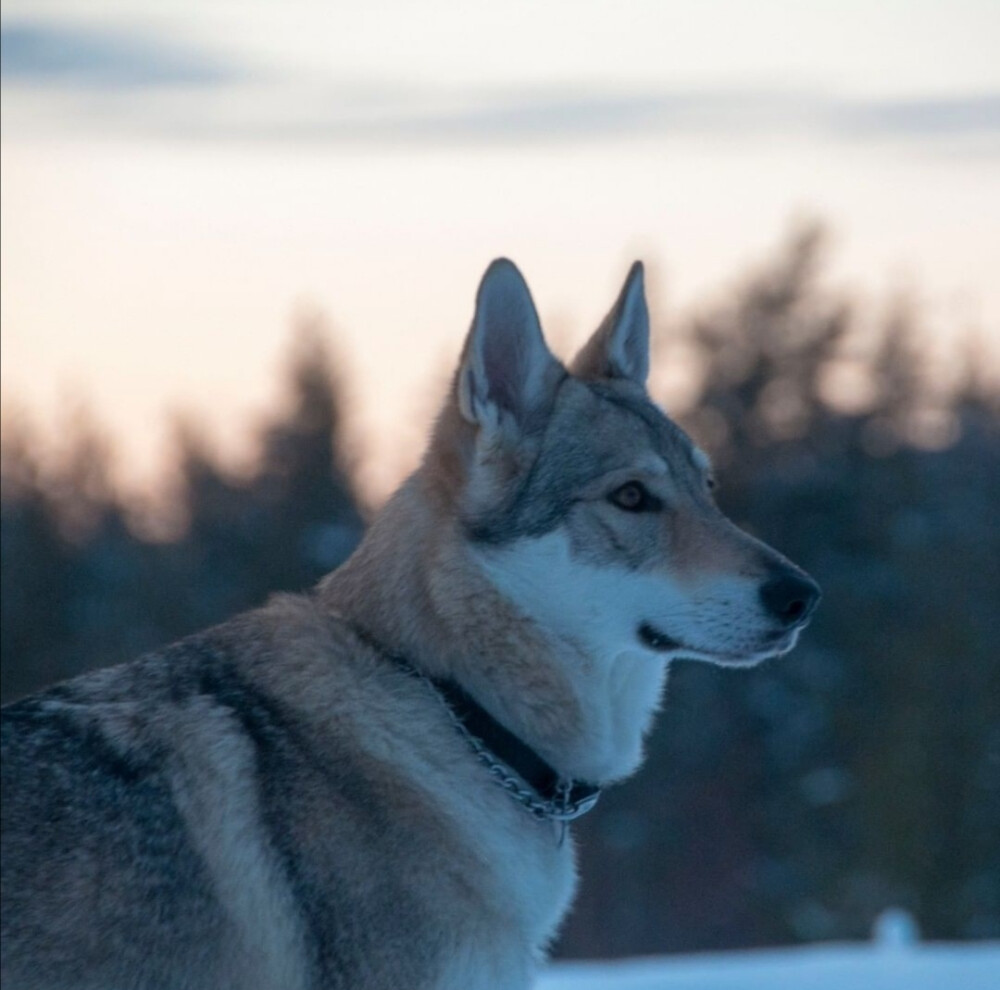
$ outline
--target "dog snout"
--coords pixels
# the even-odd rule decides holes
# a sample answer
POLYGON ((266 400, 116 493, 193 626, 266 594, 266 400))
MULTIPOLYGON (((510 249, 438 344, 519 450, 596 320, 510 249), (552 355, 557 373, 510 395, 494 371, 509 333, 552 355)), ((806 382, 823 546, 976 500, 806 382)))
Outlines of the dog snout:
POLYGON ((766 612, 785 627, 790 628, 805 623, 815 609, 821 597, 819 585, 803 573, 784 568, 772 575, 761 587, 760 596, 766 612))

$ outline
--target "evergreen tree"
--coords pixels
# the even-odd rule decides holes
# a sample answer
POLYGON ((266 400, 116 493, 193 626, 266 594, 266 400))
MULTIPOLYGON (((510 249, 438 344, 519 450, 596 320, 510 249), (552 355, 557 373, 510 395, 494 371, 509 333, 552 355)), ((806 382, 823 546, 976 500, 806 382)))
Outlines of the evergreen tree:
POLYGON ((288 372, 291 408, 262 429, 259 460, 247 477, 237 477, 222 469, 192 421, 178 423, 180 492, 177 512, 186 523, 176 539, 156 543, 134 532, 111 482, 109 444, 87 415, 75 416, 64 456, 43 472, 37 464, 32 437, 15 423, 3 436, 2 563, 2 660, 4 701, 94 667, 122 661, 261 603, 274 591, 304 591, 346 558, 360 539, 363 524, 350 476, 352 465, 344 453, 338 388, 319 323, 313 320, 298 331, 288 372))

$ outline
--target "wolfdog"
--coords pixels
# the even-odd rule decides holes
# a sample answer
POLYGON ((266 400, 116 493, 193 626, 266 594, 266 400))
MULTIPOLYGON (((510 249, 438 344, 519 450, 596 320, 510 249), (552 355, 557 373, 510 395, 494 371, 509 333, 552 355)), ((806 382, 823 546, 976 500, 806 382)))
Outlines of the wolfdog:
POLYGON ((774 550, 739 530, 715 508, 709 460, 648 397, 649 322, 641 264, 635 263, 613 308, 568 369, 548 351, 527 286, 514 264, 501 258, 489 267, 479 287, 471 330, 422 463, 387 503, 353 556, 307 595, 280 595, 261 608, 125 665, 96 671, 11 705, 3 711, 2 975, 4 988, 301 990, 305 988, 503 990, 527 987, 572 899, 576 880, 568 822, 593 806, 601 788, 636 771, 671 659, 684 657, 742 666, 791 649, 819 599, 818 585, 774 550))

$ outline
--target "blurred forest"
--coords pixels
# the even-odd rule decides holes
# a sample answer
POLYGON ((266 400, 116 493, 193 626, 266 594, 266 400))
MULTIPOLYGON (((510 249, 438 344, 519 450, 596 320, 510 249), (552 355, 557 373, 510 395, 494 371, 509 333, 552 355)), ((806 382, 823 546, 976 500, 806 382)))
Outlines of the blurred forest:
MULTIPOLYGON (((720 505, 742 526, 778 547, 820 580, 826 596, 813 624, 793 654, 748 672, 677 663, 643 772, 612 792, 578 825, 583 886, 558 948, 561 955, 594 957, 866 937, 879 911, 897 905, 912 911, 925 938, 1000 938, 1000 399, 971 344, 963 373, 944 387, 933 361, 924 356, 918 313, 903 303, 890 307, 870 348, 871 319, 823 282, 823 231, 812 226, 797 229, 778 252, 716 305, 679 325, 656 328, 659 357, 679 346, 694 360, 700 383, 683 423, 716 459, 720 505)), ((14 426, 3 435, 0 649, 4 702, 95 665, 118 662, 263 601, 272 589, 304 590, 348 555, 362 535, 367 508, 360 505, 342 438, 339 389, 322 335, 315 327, 299 332, 289 366, 292 409, 262 430, 254 471, 238 477, 222 469, 192 426, 181 427, 177 532, 154 539, 133 524, 134 514, 109 483, 110 451, 98 432, 83 426, 61 462, 40 464, 30 432, 14 426)))

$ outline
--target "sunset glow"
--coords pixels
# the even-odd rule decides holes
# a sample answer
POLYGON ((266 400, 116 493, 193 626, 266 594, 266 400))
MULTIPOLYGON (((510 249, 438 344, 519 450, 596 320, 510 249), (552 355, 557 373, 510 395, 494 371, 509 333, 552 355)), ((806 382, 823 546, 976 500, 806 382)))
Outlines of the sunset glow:
POLYGON ((84 395, 121 446, 121 478, 134 485, 156 478, 168 444, 171 411, 194 409, 234 459, 244 450, 255 419, 278 401, 273 385, 294 314, 304 307, 326 313, 342 363, 369 488, 382 492, 413 461, 426 419, 468 324, 476 281, 492 256, 513 256, 530 280, 543 319, 570 348, 601 318, 633 256, 652 268, 654 319, 667 320, 724 288, 778 239, 792 217, 816 215, 834 228, 833 278, 877 303, 900 289, 916 294, 944 343, 972 327, 995 339, 1000 325, 1000 74, 988 40, 1000 36, 1000 19, 993 4, 846 4, 825 10, 788 3, 684 5, 588 3, 496 6, 380 3, 347 8, 302 2, 279 5, 5 3, 2 168, 3 414, 24 406, 43 423, 56 422, 67 392, 84 395), (55 58, 52 39, 73 37, 87 59, 55 58))

